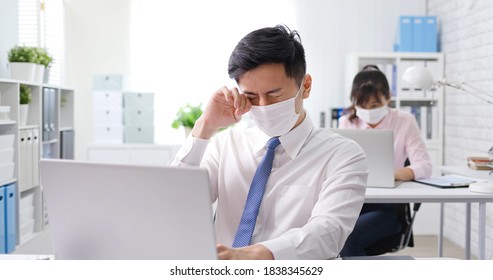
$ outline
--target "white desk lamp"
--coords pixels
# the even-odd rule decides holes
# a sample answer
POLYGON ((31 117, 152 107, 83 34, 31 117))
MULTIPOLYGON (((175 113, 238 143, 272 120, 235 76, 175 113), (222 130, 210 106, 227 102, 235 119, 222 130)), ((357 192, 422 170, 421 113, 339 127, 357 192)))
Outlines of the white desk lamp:
MULTIPOLYGON (((464 82, 460 84, 449 83, 445 79, 439 80, 435 80, 431 74, 428 69, 422 66, 415 65, 410 67, 404 72, 403 76, 403 80, 411 84, 419 87, 425 90, 431 90, 433 91, 442 86, 448 86, 473 95, 481 100, 493 105, 493 94, 488 92, 482 91, 476 88, 471 85, 464 82)), ((493 182, 489 182, 485 183, 476 182, 469 185, 469 190, 474 192, 489 193, 493 193, 493 182)))

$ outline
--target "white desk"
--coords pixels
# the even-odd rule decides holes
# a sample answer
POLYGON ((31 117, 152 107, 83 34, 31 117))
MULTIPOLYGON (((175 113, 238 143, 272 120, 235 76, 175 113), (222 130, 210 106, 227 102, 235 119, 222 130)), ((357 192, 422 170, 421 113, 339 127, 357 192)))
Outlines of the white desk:
MULTIPOLYGON (((493 202, 493 194, 486 194, 470 192, 467 188, 444 189, 413 182, 404 182, 397 187, 392 189, 376 188, 367 188, 365 199, 365 203, 417 203, 421 202, 426 203, 455 203, 459 202, 466 203, 470 206, 470 203, 479 203, 479 241, 478 243, 479 259, 485 259, 485 244, 486 202, 493 202)), ((470 231, 470 211, 467 217, 467 230, 470 231)), ((470 247, 466 246, 466 258, 470 257, 470 247)), ((439 251, 439 256, 442 256, 439 251)), ((443 215, 441 219, 443 222, 443 215)))

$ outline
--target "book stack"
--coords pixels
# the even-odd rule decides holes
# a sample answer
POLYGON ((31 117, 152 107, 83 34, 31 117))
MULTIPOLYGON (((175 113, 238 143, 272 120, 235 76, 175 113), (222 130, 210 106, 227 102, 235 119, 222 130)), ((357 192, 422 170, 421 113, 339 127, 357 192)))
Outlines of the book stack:
POLYGON ((485 154, 487 155, 477 155, 469 156, 468 159, 468 166, 473 169, 480 170, 493 170, 493 155, 485 154))

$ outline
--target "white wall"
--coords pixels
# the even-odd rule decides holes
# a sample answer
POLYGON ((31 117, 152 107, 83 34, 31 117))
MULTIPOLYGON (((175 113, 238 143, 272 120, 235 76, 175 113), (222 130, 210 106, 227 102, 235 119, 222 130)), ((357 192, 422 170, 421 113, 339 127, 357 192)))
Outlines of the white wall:
MULTIPOLYGON (((327 117, 329 108, 344 105, 344 59, 346 54, 352 51, 391 51, 395 39, 398 14, 425 14, 425 0, 334 0, 330 1, 318 0, 293 0, 298 16, 296 26, 292 27, 300 32, 306 50, 308 70, 314 77, 314 88, 306 106, 316 125, 319 125, 319 113, 325 110, 327 117)), ((85 158, 85 147, 92 140, 91 117, 91 75, 101 73, 114 73, 131 74, 136 69, 129 69, 131 65, 135 65, 128 56, 129 48, 130 0, 119 1, 115 0, 96 1, 69 0, 65 2, 66 16, 66 78, 67 84, 77 90, 75 119, 76 125, 76 158, 85 158)), ((166 29, 180 28, 182 23, 170 26, 156 26, 162 30, 157 36, 167 36, 172 33, 166 29)), ((242 10, 238 10, 238 15, 225 18, 249 18, 242 14, 242 10)), ((212 36, 226 36, 227 34, 212 34, 215 30, 203 30, 212 36)), ((230 36, 239 38, 244 35, 242 30, 241 34, 230 34, 230 36)), ((195 25, 199 28, 200 22, 194 23, 191 17, 189 25, 195 25)), ((157 125, 165 126, 169 125, 155 121, 157 125)), ((176 13, 184 12, 183 9, 175 9, 176 13)), ((223 67, 225 72, 227 66, 225 62, 223 67)), ((288 6, 292 1, 285 1, 288 6)), ((224 29, 215 29, 219 32, 224 29)), ((164 74, 163 79, 168 78, 164 74)), ((219 62, 223 61, 222 56, 219 62)))
POLYGON ((91 93, 92 81, 92 76, 98 74, 120 74, 127 75, 129 71, 129 38, 130 0, 65 0, 66 44, 65 48, 66 66, 66 84, 75 89, 75 122, 76 140, 75 158, 80 159, 86 159, 86 145, 92 141, 92 97, 91 93))
POLYGON ((296 0, 296 6, 298 13, 298 20, 299 30, 302 37, 306 52, 308 72, 312 74, 314 82, 311 96, 305 105, 317 126, 320 122, 320 112, 324 111, 328 120, 329 108, 346 106, 350 103, 345 98, 347 90, 344 85, 345 57, 349 52, 388 52, 393 50, 393 45, 396 39, 398 19, 400 15, 423 15, 426 11, 426 0, 333 0, 329 1, 321 0, 296 0))
MULTIPOLYGON (((457 1, 437 0, 428 0, 428 11, 430 15, 437 15, 441 31, 440 39, 442 50, 445 54, 445 69, 446 77, 460 81, 465 81, 477 87, 491 92, 493 85, 493 17, 493 1, 485 0, 457 1)), ((445 119, 444 134, 445 165, 466 165, 468 155, 487 151, 493 144, 493 106, 471 96, 446 87, 445 100, 445 119)), ((464 229, 465 219, 465 206, 461 204, 451 204, 446 204, 445 236, 460 246, 464 247, 465 233, 464 229)), ((487 247, 486 257, 491 258, 493 251, 493 225, 491 209, 491 205, 487 205, 486 243, 487 247)), ((477 231, 478 217, 477 206, 475 203, 472 207, 472 251, 477 257, 477 231)))
POLYGON ((0 78, 10 78, 10 73, 7 67, 8 61, 8 57, 7 53, 13 46, 17 44, 18 40, 18 27, 17 23, 18 19, 18 4, 17 0, 0 0, 0 78))

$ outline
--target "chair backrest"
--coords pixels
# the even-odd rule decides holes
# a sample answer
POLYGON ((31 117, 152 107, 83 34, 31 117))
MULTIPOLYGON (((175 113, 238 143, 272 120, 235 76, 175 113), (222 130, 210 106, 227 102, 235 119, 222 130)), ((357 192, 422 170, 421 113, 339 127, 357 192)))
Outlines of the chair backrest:
POLYGON ((406 247, 414 247, 413 235, 412 228, 416 214, 420 207, 421 203, 414 203, 413 208, 413 212, 411 216, 411 208, 410 204, 394 204, 398 212, 399 219, 403 225, 401 231, 397 234, 390 237, 384 239, 376 243, 369 247, 365 249, 366 254, 370 256, 375 255, 379 255, 392 252, 396 252, 406 247))

